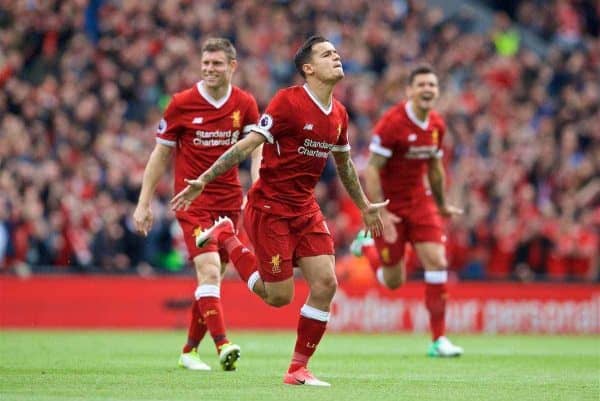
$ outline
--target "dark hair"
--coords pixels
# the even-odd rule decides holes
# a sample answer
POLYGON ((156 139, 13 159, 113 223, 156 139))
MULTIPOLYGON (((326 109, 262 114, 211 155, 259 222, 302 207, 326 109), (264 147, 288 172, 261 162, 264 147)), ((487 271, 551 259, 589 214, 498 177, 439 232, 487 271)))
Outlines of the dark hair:
POLYGON ((297 70, 303 78, 307 78, 302 68, 302 66, 310 61, 312 54, 312 47, 318 43, 327 42, 328 40, 321 36, 313 35, 306 40, 296 53, 294 57, 294 62, 297 70))
POLYGON ((236 50, 232 43, 228 39, 224 38, 209 38, 203 43, 201 51, 202 53, 206 52, 210 52, 223 51, 227 57, 229 61, 236 59, 236 50))
POLYGON ((416 67, 412 69, 409 75, 408 84, 411 85, 417 75, 426 74, 432 74, 436 75, 435 71, 431 65, 426 63, 423 63, 416 66, 416 67))

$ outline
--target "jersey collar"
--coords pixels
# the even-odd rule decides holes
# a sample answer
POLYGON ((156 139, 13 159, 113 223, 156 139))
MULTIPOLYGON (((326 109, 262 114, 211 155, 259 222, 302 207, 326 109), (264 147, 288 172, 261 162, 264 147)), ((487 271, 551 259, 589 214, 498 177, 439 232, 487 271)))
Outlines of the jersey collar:
POLYGON ((429 116, 427 117, 425 121, 420 121, 417 117, 413 112, 412 105, 412 101, 407 101, 405 104, 405 110, 410 120, 416 125, 422 129, 425 130, 428 128, 429 124, 429 116))
POLYGON ((307 84, 303 84, 303 88, 309 96, 311 99, 319 108, 325 115, 329 115, 331 113, 333 106, 333 97, 328 107, 329 108, 324 108, 322 104, 320 102, 313 94, 307 84))
POLYGON ((196 85, 199 93, 207 102, 213 106, 218 109, 222 107, 229 99, 232 91, 231 83, 228 87, 227 94, 220 99, 214 99, 206 90, 203 85, 203 81, 199 81, 196 85))

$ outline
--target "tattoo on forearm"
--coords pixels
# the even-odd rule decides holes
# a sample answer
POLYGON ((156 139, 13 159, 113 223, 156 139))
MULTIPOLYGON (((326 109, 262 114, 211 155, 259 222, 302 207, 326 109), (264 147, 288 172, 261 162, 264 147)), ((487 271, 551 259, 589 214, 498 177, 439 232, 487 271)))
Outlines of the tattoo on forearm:
POLYGON ((229 170, 233 167, 238 164, 246 158, 250 152, 245 149, 239 148, 235 146, 231 148, 217 159, 212 166, 204 175, 206 181, 211 182, 218 177, 229 170))
POLYGON ((342 163, 338 164, 338 173, 341 181, 348 193, 351 198, 358 207, 361 208, 365 205, 365 200, 364 193, 360 184, 360 182, 354 166, 351 160, 349 158, 342 163))

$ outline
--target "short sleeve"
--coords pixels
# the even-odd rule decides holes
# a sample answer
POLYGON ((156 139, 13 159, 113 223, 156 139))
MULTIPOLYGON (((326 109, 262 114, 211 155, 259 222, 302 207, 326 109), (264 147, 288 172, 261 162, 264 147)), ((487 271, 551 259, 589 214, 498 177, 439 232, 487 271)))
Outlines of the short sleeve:
POLYGON ((249 95, 248 98, 248 102, 249 104, 245 113, 243 123, 243 133, 246 134, 252 130, 253 130, 256 125, 259 118, 259 112, 257 102, 253 96, 249 95))
POLYGON ((178 134, 180 130, 179 119, 179 113, 175 104, 177 98, 173 97, 169 103, 158 125, 156 133, 156 142, 171 147, 175 147, 177 142, 178 134))
POLYGON ((280 90, 271 101, 264 112, 260 117, 257 124, 250 129, 264 136, 269 143, 273 144, 281 134, 289 129, 290 125, 289 112, 291 108, 284 92, 280 90))
POLYGON ((390 114, 385 114, 375 126, 369 149, 373 153, 389 158, 393 155, 394 143, 394 132, 392 124, 388 116, 390 114))
POLYGON ((348 132, 348 120, 349 120, 347 112, 344 109, 344 115, 343 122, 339 124, 337 128, 338 132, 338 140, 332 148, 331 152, 349 152, 351 148, 349 143, 348 132))
POLYGON ((439 127, 433 131, 438 133, 436 134, 437 138, 436 137, 437 145, 437 149, 433 155, 434 158, 442 158, 444 153, 443 148, 443 142, 446 130, 446 127, 444 121, 440 119, 439 123, 439 127))

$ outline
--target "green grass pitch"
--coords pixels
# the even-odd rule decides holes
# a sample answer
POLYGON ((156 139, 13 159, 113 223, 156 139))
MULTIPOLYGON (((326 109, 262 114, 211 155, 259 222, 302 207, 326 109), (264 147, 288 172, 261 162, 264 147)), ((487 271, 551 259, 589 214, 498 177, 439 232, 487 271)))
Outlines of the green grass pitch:
POLYGON ((320 400, 343 401, 408 400, 412 401, 491 400, 525 401, 530 400, 600 401, 600 342, 597 336, 451 336, 467 351, 463 357, 452 359, 432 359, 425 356, 428 339, 424 336, 402 335, 355 335, 327 334, 310 366, 318 377, 332 383, 332 388, 315 388, 282 385, 282 377, 288 363, 295 336, 293 332, 233 332, 228 336, 242 347, 242 356, 236 372, 220 371, 212 341, 204 341, 200 351, 202 358, 214 368, 212 372, 192 372, 178 368, 176 364, 185 333, 181 331, 9 331, 0 332, 0 400, 55 401, 88 400, 185 400, 204 401, 235 400, 286 401, 320 400))

